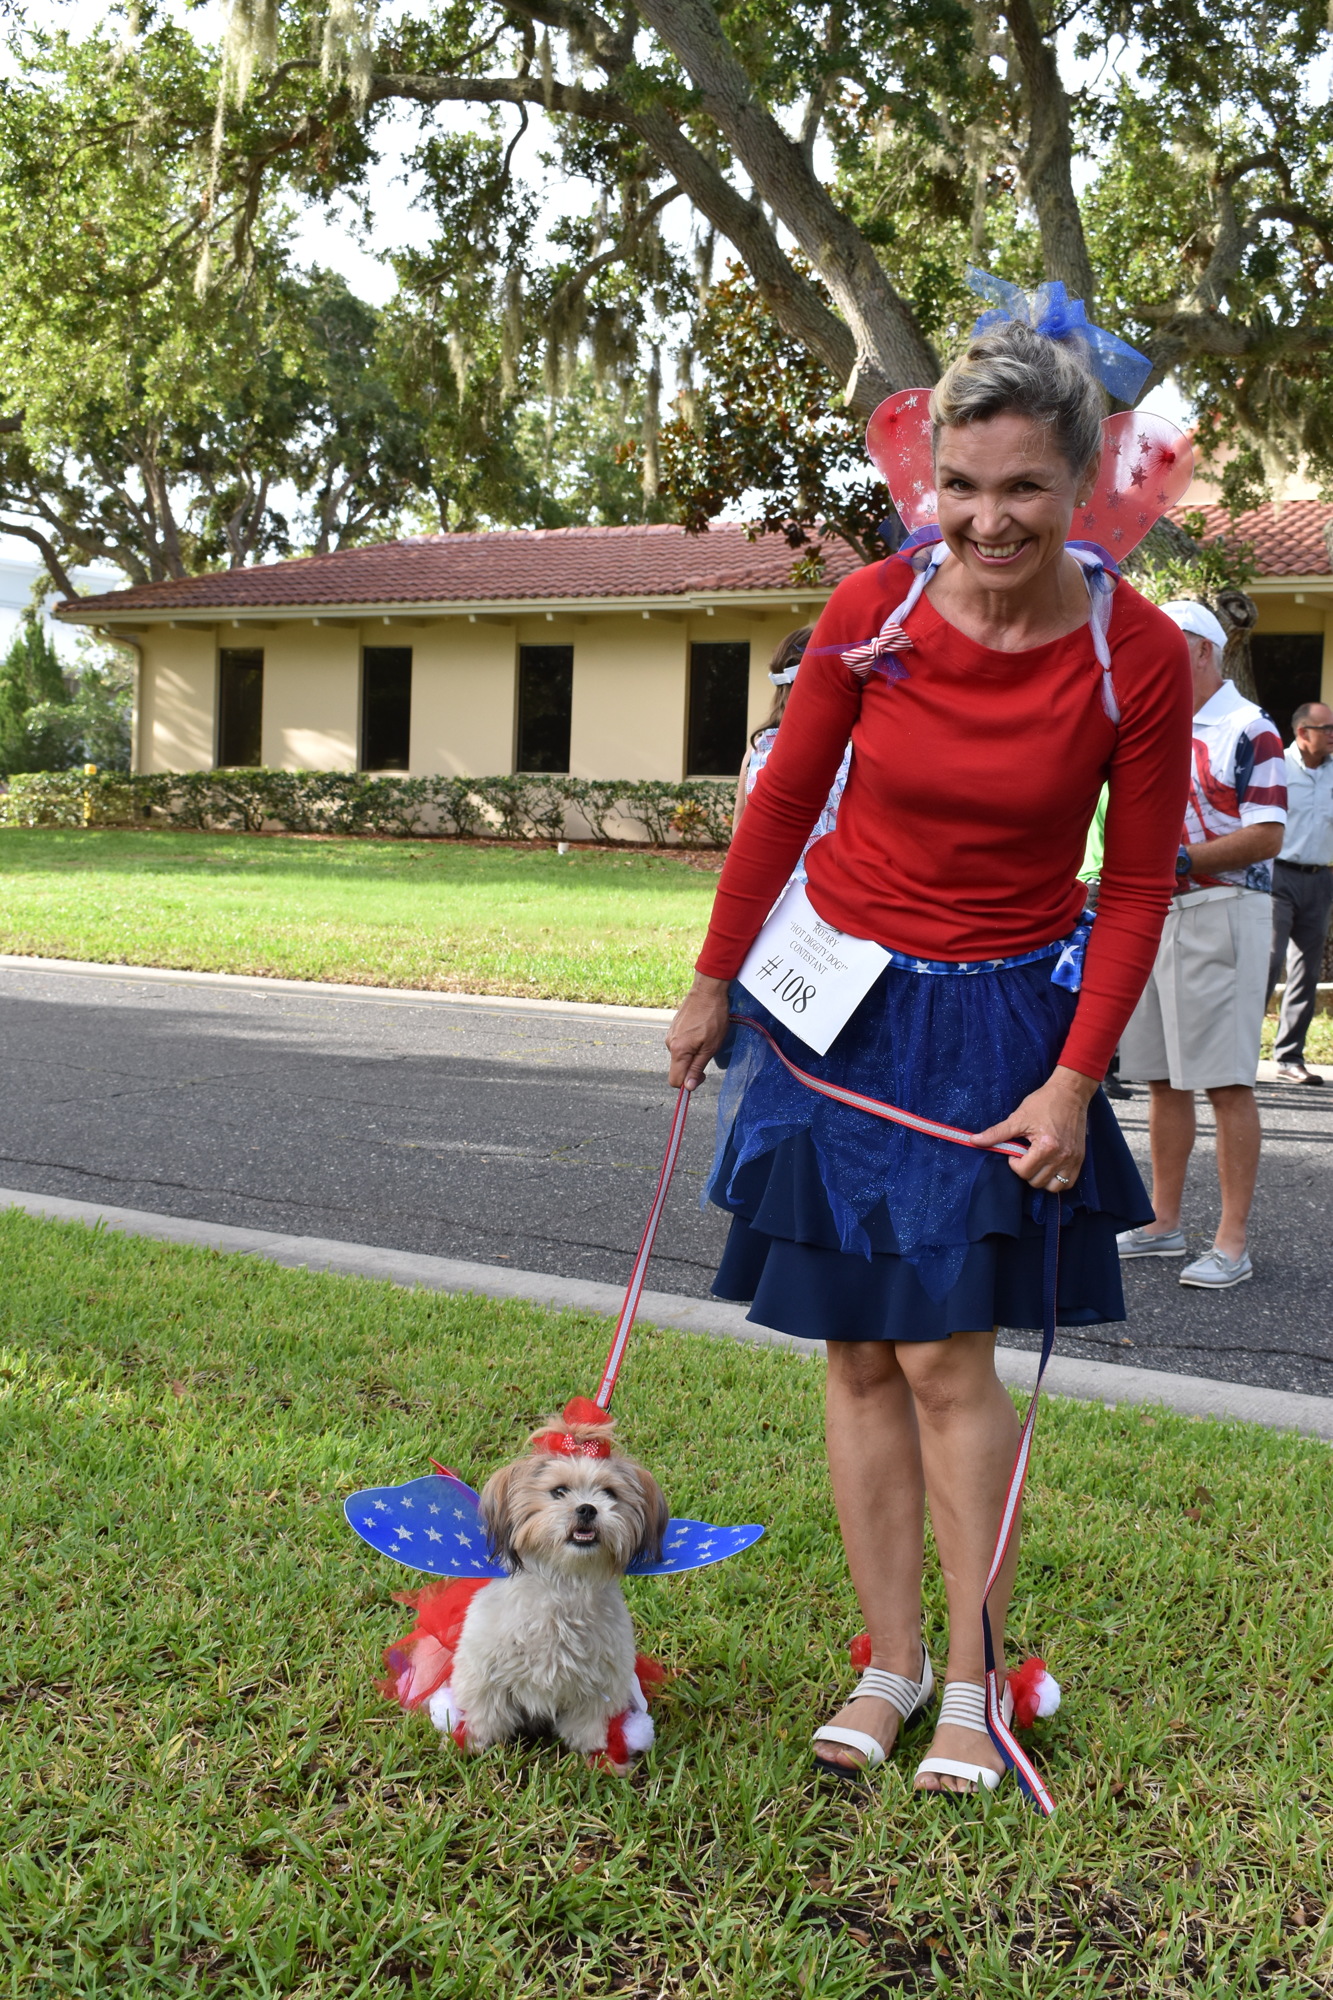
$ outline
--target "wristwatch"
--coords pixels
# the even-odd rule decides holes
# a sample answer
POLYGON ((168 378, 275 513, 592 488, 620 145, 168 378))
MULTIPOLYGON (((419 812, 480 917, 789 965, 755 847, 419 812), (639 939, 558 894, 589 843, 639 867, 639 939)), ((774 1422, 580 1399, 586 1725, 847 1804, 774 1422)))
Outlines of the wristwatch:
POLYGON ((1191 872, 1192 866, 1187 848, 1182 844, 1178 849, 1175 867, 1175 873, 1178 878, 1187 877, 1191 872))

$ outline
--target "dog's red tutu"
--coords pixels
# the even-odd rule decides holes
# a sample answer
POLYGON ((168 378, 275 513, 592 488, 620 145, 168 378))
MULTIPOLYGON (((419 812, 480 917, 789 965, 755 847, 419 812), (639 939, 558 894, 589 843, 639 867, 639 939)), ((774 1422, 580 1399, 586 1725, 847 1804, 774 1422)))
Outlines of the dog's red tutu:
POLYGON ((395 1593, 395 1600, 413 1607, 417 1613, 416 1623, 408 1634, 385 1650, 384 1663, 388 1678, 376 1684, 387 1698, 397 1700, 405 1710, 419 1707, 448 1682, 457 1645, 472 1598, 492 1580, 471 1578, 451 1580, 428 1585, 418 1592, 395 1593))

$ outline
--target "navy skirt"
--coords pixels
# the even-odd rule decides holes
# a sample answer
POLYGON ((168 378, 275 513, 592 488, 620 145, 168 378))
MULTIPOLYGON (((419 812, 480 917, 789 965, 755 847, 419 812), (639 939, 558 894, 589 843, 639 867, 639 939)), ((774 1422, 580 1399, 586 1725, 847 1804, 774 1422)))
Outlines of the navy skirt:
MULTIPOLYGON (((927 1341, 994 1327, 1041 1328, 1045 1196, 1028 1188, 1004 1157, 933 1139, 830 1101, 791 1078, 760 1035, 738 1026, 725 1048, 717 1153, 705 1198, 733 1216, 713 1293, 753 1305, 749 1317, 764 1326, 809 1339, 927 1341)), ((733 987, 732 1010, 762 1022, 796 1064, 822 1078, 963 1129, 979 1131, 1008 1115, 1055 1067, 1078 997, 1050 979, 1058 944, 1045 959, 938 975, 889 966, 822 1058, 807 1048, 742 988, 733 987)), ((1116 1232, 1153 1219, 1148 1197, 1110 1106, 1100 1090, 1089 1107, 1086 1163, 1063 1199, 1057 1313, 1059 1324, 1081 1325, 1125 1319, 1116 1232)))

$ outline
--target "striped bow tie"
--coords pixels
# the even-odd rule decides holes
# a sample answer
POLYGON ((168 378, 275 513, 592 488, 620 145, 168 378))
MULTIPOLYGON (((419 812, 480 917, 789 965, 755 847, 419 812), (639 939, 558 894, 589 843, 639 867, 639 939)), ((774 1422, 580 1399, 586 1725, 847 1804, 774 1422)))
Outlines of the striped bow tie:
POLYGON ((909 677, 907 669, 890 657, 911 648, 913 643, 895 614, 888 618, 875 638, 843 650, 841 655, 844 665, 861 676, 875 670, 891 682, 909 677))

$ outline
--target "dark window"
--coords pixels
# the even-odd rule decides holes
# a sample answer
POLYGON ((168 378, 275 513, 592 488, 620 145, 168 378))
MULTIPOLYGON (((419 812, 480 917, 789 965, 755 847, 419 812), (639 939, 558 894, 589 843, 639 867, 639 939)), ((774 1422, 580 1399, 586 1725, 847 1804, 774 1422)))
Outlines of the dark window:
POLYGON ((360 769, 376 771, 407 771, 410 759, 412 652, 411 648, 369 647, 363 650, 360 769))
POLYGON ((223 768, 260 765, 262 757, 262 727, 263 651, 221 649, 219 661, 219 688, 217 764, 223 768))
POLYGON ((1251 637, 1251 660, 1258 700, 1279 727, 1284 744, 1292 743, 1291 715, 1303 703, 1320 700, 1324 642, 1322 634, 1264 634, 1251 637))
POLYGON ((573 646, 522 646, 519 650, 518 711, 516 769, 521 772, 567 773, 569 769, 572 701, 573 646))
POLYGON ((734 776, 739 770, 746 749, 750 653, 748 642, 710 642, 691 645, 690 662, 686 774, 692 776, 734 776))

